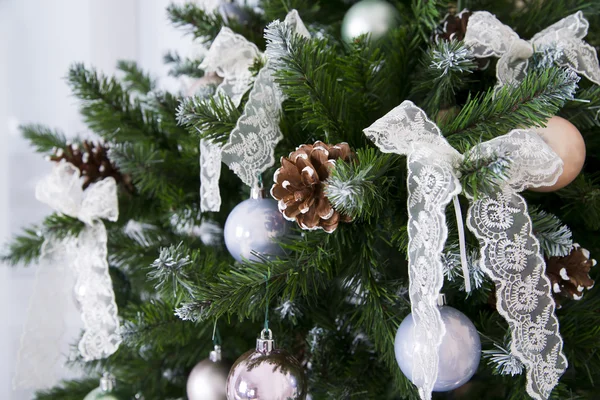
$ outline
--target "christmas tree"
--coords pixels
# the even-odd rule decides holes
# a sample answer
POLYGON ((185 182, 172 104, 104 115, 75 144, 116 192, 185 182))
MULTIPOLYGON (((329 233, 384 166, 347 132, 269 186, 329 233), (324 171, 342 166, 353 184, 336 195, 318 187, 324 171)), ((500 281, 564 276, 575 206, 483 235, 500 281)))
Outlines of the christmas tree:
POLYGON ((61 132, 36 124, 21 128, 37 151, 50 157, 56 172, 39 193, 58 210, 37 226, 28 227, 8 245, 3 259, 15 265, 33 263, 52 252, 49 243, 60 244, 58 252, 75 266, 104 279, 104 266, 110 275, 109 291, 89 303, 89 293, 75 292, 83 314, 92 315, 101 301, 118 326, 88 324, 73 362, 89 375, 37 393, 36 399, 81 399, 94 390, 109 391, 113 384, 106 376, 98 390, 99 376, 108 371, 116 378, 117 398, 178 399, 199 397, 187 380, 206 385, 206 370, 223 381, 233 361, 259 343, 272 362, 281 362, 259 386, 257 398, 242 390, 236 374, 253 372, 247 358, 231 370, 228 398, 276 399, 266 387, 284 375, 293 377, 296 387, 283 398, 342 399, 422 399, 451 399, 598 399, 600 375, 600 299, 594 257, 600 253, 600 85, 600 70, 595 50, 600 44, 600 3, 593 0, 474 0, 458 2, 428 0, 350 1, 261 0, 253 7, 223 2, 213 9, 196 4, 169 6, 170 20, 210 48, 205 59, 186 59, 174 53, 164 56, 175 74, 196 82, 186 94, 158 91, 156 81, 133 62, 121 62, 119 77, 109 77, 89 66, 74 63, 67 76, 86 123, 99 140, 67 142, 61 132), (78 203, 74 207, 58 183, 70 182, 78 203), (435 305, 440 292, 457 312, 435 305), (269 330, 284 353, 270 351, 269 330), (112 335, 98 345, 95 328, 112 335), (93 203, 99 213, 83 212, 93 203))

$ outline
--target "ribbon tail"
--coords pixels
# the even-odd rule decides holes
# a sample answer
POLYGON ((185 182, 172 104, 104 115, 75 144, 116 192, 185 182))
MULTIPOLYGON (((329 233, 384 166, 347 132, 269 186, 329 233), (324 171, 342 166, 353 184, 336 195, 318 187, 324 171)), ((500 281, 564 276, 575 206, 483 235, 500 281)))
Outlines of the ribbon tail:
POLYGON ((527 392, 533 398, 539 400, 547 399, 567 367, 567 361, 562 351, 563 344, 555 311, 555 305, 552 295, 550 282, 545 274, 545 264, 540 252, 540 246, 532 231, 532 223, 528 214, 525 199, 508 186, 489 196, 484 196, 474 201, 468 210, 467 225, 479 240, 481 249, 481 268, 495 282, 498 312, 507 320, 511 331, 512 341, 511 353, 525 364, 527 372, 527 392))
POLYGON ((107 357, 116 352, 121 342, 118 312, 107 260, 107 235, 105 227, 100 220, 91 225, 87 225, 75 242, 75 250, 76 254, 72 259, 72 267, 76 275, 75 296, 79 303, 81 310, 81 316, 84 326, 84 332, 78 346, 81 355, 85 361, 100 359, 107 357))
POLYGON ((415 347, 413 355, 413 371, 412 382, 418 386, 421 399, 429 400, 437 377, 439 359, 438 351, 445 333, 445 327, 437 304, 444 278, 441 257, 448 233, 445 214, 446 207, 454 196, 461 192, 460 183, 454 175, 450 164, 432 148, 420 148, 408 155, 408 197, 409 219, 408 225, 409 243, 408 251, 409 257, 409 292, 414 323, 414 335, 419 338, 423 345, 415 347), (435 187, 435 191, 429 191, 428 187, 435 187))
POLYGON ((67 325, 65 318, 75 313, 74 303, 72 299, 73 276, 65 266, 68 251, 68 247, 65 243, 49 239, 43 244, 42 253, 33 286, 33 293, 30 299, 26 316, 26 320, 20 342, 15 375, 13 379, 13 389, 41 389, 54 385, 60 377, 64 377, 66 363, 69 352, 68 344, 64 339, 67 332, 67 325), (59 347, 64 344, 64 348, 59 347))
POLYGON ((221 201, 219 182, 221 172, 222 150, 222 146, 207 139, 200 139, 200 200, 201 212, 216 212, 220 211, 221 201))
POLYGON ((458 233, 459 239, 459 247, 460 251, 461 265, 463 273, 463 277, 465 282, 465 289, 467 293, 471 292, 471 282, 466 251, 466 243, 464 226, 461 208, 459 203, 458 196, 453 196, 453 203, 457 224, 458 233))

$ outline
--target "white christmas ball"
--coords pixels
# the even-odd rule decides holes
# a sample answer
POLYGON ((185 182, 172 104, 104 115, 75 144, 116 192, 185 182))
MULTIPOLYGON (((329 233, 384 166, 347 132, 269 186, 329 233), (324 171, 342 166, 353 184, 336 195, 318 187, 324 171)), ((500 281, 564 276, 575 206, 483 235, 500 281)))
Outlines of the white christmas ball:
POLYGON ((579 174, 583 168, 586 156, 586 148, 584 140, 577 128, 567 120, 558 116, 554 116, 547 121, 546 128, 536 128, 536 131, 560 158, 563 162, 563 171, 554 185, 550 186, 543 186, 530 189, 539 192, 548 192, 557 190, 566 186, 574 180, 579 174))
MULTIPOLYGON (((433 390, 439 392, 448 391, 458 388, 467 382, 477 370, 481 356, 481 345, 479 335, 475 327, 468 317, 461 312, 451 307, 445 306, 439 308, 446 331, 438 352, 439 357, 438 374, 433 390)), ((416 385, 421 383, 413 381, 413 350, 427 345, 423 337, 415 338, 413 317, 410 313, 403 321, 398 329, 395 340, 395 351, 396 359, 404 375, 416 385)))
POLYGON ((209 359, 205 359, 196 365, 192 370, 187 381, 186 392, 189 400, 226 400, 226 383, 229 370, 227 366, 221 361, 213 361, 209 359))
POLYGON ((277 242, 289 232, 289 225, 279 210, 275 200, 263 198, 245 200, 236 206, 229 215, 225 223, 224 234, 225 243, 231 255, 238 261, 245 259, 255 261, 260 261, 260 257, 255 257, 252 253, 256 253, 265 258, 284 255, 284 251, 277 242))
POLYGON ((356 37, 365 34, 370 34, 371 38, 375 40, 380 38, 387 34, 390 30, 399 25, 400 16, 396 8, 388 2, 381 0, 364 0, 355 4, 349 9, 344 17, 342 24, 342 36, 345 41, 350 42, 356 37))

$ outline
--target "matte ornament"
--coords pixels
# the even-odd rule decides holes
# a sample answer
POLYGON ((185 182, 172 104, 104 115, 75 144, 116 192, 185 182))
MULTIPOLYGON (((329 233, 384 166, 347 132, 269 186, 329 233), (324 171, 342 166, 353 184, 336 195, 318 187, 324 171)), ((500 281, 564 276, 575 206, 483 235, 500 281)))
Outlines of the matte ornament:
POLYGON ((546 128, 536 128, 536 131, 560 158, 563 162, 563 171, 554 185, 550 186, 545 186, 529 189, 538 192, 549 192, 558 190, 566 186, 570 183, 578 176, 582 169, 586 158, 586 148, 584 140, 579 131, 575 126, 565 119, 557 116, 554 116, 548 120, 546 128))
POLYGON ((396 8, 386 1, 380 0, 363 0, 352 6, 347 12, 342 23, 342 37, 345 41, 350 42, 355 38, 364 34, 370 34, 371 38, 375 40, 383 37, 392 29, 398 26, 400 21, 400 16, 396 8))
POLYGON ((284 350, 275 349, 270 331, 262 331, 261 338, 257 339, 257 345, 255 350, 251 350, 242 355, 234 364, 229 374, 227 382, 227 400, 305 400, 307 395, 306 382, 304 371, 296 359, 284 350))
POLYGON ((232 210, 226 221, 224 229, 224 237, 226 246, 231 255, 238 261, 246 260, 259 261, 261 257, 269 258, 276 256, 284 256, 284 251, 276 241, 287 234, 289 230, 289 224, 280 213, 276 201, 272 199, 261 198, 262 195, 253 194, 253 198, 243 201, 232 210), (258 257, 253 253, 257 253, 260 257, 258 257))
MULTIPOLYGON (((439 357, 438 374, 433 390, 439 392, 448 391, 458 388, 467 382, 477 370, 481 355, 481 345, 479 335, 473 323, 461 312, 451 307, 445 306, 439 308, 446 331, 438 352, 439 357)), ((404 375, 418 387, 422 382, 413 382, 412 377, 414 368, 413 361, 413 350, 419 346, 423 346, 426 342, 414 337, 414 323, 412 314, 409 314, 400 325, 395 338, 395 353, 397 361, 404 375)))
POLYGON ((221 350, 220 346, 215 346, 215 349, 210 353, 210 357, 198 363, 192 370, 188 378, 186 388, 187 396, 189 400, 226 400, 226 384, 228 373, 228 366, 222 361, 221 354, 221 350))

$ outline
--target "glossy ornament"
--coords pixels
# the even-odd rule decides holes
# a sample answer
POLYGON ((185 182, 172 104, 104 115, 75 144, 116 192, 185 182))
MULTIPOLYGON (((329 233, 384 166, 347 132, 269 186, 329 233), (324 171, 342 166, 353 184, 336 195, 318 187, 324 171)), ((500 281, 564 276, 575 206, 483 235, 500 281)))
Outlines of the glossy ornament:
POLYGON ((104 373, 100 381, 99 387, 91 391, 83 400, 120 400, 114 392, 115 384, 115 377, 108 373, 104 373))
POLYGON ((221 347, 216 345, 208 358, 198 363, 191 371, 187 381, 186 390, 187 396, 189 400, 226 400, 226 384, 228 373, 228 366, 222 361, 221 352, 221 347))
POLYGON ((345 41, 350 42, 355 38, 364 34, 370 34, 372 40, 376 40, 381 38, 387 34, 390 30, 398 26, 400 22, 400 16, 396 8, 388 2, 381 0, 363 0, 352 6, 347 12, 342 23, 342 37, 345 41))
POLYGON ((256 349, 248 351, 239 358, 232 367, 227 380, 227 400, 301 400, 306 399, 307 391, 304 370, 296 359, 284 350, 274 349, 274 342, 270 331, 263 330, 261 337, 257 339, 256 349))
MULTIPOLYGON (((446 331, 438 352, 439 357, 438 374, 433 390, 438 392, 449 391, 459 387, 466 383, 476 373, 481 357, 481 345, 479 335, 475 327, 468 317, 461 312, 449 306, 444 306, 439 308, 446 331)), ((413 349, 423 345, 414 334, 414 321, 411 313, 403 321, 398 329, 395 340, 395 351, 396 359, 404 375, 418 387, 421 382, 412 381, 413 363, 413 349)))
POLYGON ((531 190, 539 192, 548 192, 555 191, 564 187, 570 183, 578 176, 582 169, 585 161, 586 153, 586 148, 584 140, 579 131, 575 126, 565 119, 557 116, 554 116, 547 121, 546 128, 536 128, 536 131, 563 161, 563 172, 560 176, 555 184, 551 186, 544 186, 537 188, 531 188, 531 190))
POLYGON ((257 189, 253 189, 251 198, 240 203, 231 211, 225 223, 224 234, 225 243, 231 255, 238 261, 245 259, 253 261, 260 261, 260 257, 256 257, 253 253, 257 253, 262 257, 269 258, 275 256, 284 256, 284 251, 276 241, 283 238, 289 231, 289 224, 281 214, 275 200, 264 198, 264 191, 257 189))

